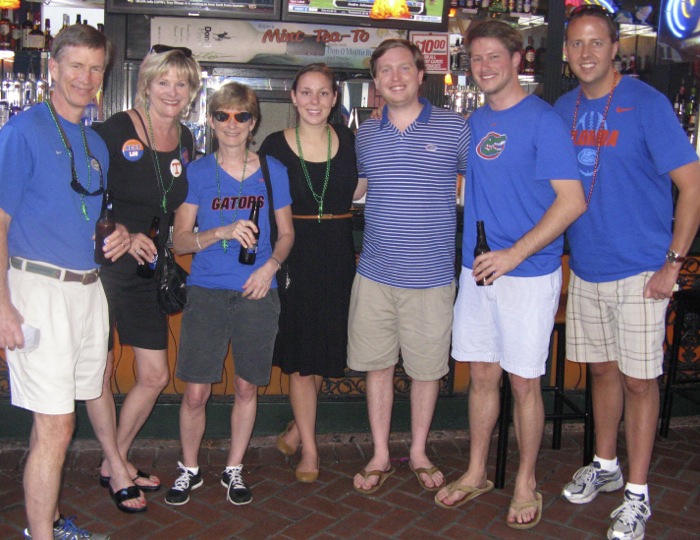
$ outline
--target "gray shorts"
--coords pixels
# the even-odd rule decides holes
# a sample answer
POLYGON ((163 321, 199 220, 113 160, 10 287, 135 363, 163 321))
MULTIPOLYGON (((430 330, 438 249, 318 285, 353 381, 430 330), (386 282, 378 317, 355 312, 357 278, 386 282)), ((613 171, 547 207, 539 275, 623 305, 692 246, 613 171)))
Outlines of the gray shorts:
POLYGON ((230 341, 236 375, 251 384, 262 386, 269 384, 273 351, 278 328, 280 307, 277 289, 271 289, 265 297, 259 300, 252 300, 242 297, 242 293, 237 291, 212 289, 190 286, 188 290, 188 299, 182 318, 181 335, 176 374, 178 378, 186 382, 205 384, 221 382, 223 365, 230 341))

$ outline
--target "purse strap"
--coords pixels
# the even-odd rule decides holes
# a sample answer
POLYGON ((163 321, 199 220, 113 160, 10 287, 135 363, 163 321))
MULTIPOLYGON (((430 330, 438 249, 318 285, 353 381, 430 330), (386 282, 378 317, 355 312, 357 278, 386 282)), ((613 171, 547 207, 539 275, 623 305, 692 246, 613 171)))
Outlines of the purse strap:
POLYGON ((274 249, 277 237, 277 227, 274 212, 273 191, 266 156, 260 156, 260 166, 267 190, 270 231, 270 241, 272 252, 274 249))

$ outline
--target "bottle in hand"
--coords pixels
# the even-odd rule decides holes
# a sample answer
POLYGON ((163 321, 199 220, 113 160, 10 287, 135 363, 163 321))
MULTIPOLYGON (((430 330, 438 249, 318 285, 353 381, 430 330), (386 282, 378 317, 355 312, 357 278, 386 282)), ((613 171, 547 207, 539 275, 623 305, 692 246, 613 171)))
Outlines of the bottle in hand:
MULTIPOLYGON (((249 248, 241 245, 239 256, 239 263, 247 265, 251 265, 255 263, 259 236, 259 228, 255 235, 255 244, 249 248)), ((259 207, 258 200, 255 199, 252 206, 249 219, 251 221, 258 227, 259 207)))
MULTIPOLYGON (((477 221, 477 236, 476 245, 474 249, 474 256, 475 258, 480 255, 491 251, 486 239, 485 227, 483 221, 477 221)), ((486 278, 476 282, 478 286, 483 286, 487 285, 486 278)))
POLYGON ((156 265, 157 265, 159 249, 159 243, 158 239, 159 237, 160 217, 154 215, 148 234, 148 236, 154 244, 156 249, 156 255, 151 262, 144 264, 139 264, 137 267, 137 273, 141 278, 150 279, 154 277, 156 265))
POLYGON ((104 190, 101 213, 95 227, 94 261, 99 265, 104 266, 111 265, 113 262, 105 257, 103 247, 105 244, 105 239, 115 231, 116 225, 113 214, 112 193, 110 190, 104 190))

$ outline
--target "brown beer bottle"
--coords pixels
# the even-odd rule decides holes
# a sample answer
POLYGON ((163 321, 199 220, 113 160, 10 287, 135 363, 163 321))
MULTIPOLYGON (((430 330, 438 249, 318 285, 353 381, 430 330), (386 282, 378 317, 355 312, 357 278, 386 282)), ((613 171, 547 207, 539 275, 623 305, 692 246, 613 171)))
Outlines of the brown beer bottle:
POLYGON ((113 214, 112 197, 112 192, 108 190, 104 190, 101 213, 95 227, 95 237, 94 260, 98 265, 105 266, 113 264, 113 262, 105 257, 103 247, 105 244, 105 239, 115 231, 116 225, 113 214))
POLYGON ((137 267, 137 275, 146 279, 150 279, 154 277, 156 265, 157 265, 159 249, 159 240, 160 216, 154 216, 147 236, 153 241, 156 249, 156 255, 153 260, 145 264, 139 264, 137 267))
MULTIPOLYGON (((239 263, 246 265, 252 265, 255 263, 259 236, 259 228, 255 235, 255 242, 252 247, 248 248, 242 245, 240 249, 239 258, 239 263)), ((258 200, 255 199, 252 206, 249 219, 251 221, 258 227, 259 207, 258 200)))
MULTIPOLYGON (((477 223, 477 236, 476 245, 474 249, 474 256, 475 258, 480 255, 491 251, 486 239, 485 229, 484 222, 479 220, 477 223)), ((478 286, 482 286, 486 285, 486 278, 476 282, 478 286)))

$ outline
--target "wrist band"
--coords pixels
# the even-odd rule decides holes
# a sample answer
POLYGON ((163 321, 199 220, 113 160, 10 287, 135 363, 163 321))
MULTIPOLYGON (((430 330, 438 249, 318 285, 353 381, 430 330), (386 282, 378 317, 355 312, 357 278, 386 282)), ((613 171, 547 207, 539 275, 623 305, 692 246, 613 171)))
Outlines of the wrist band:
POLYGON ((270 259, 271 260, 277 264, 278 268, 278 270, 281 270, 281 263, 275 258, 271 256, 270 259))
POLYGON ((200 235, 199 231, 195 236, 196 243, 200 251, 204 250, 203 249, 200 243, 199 238, 199 233, 200 235))

